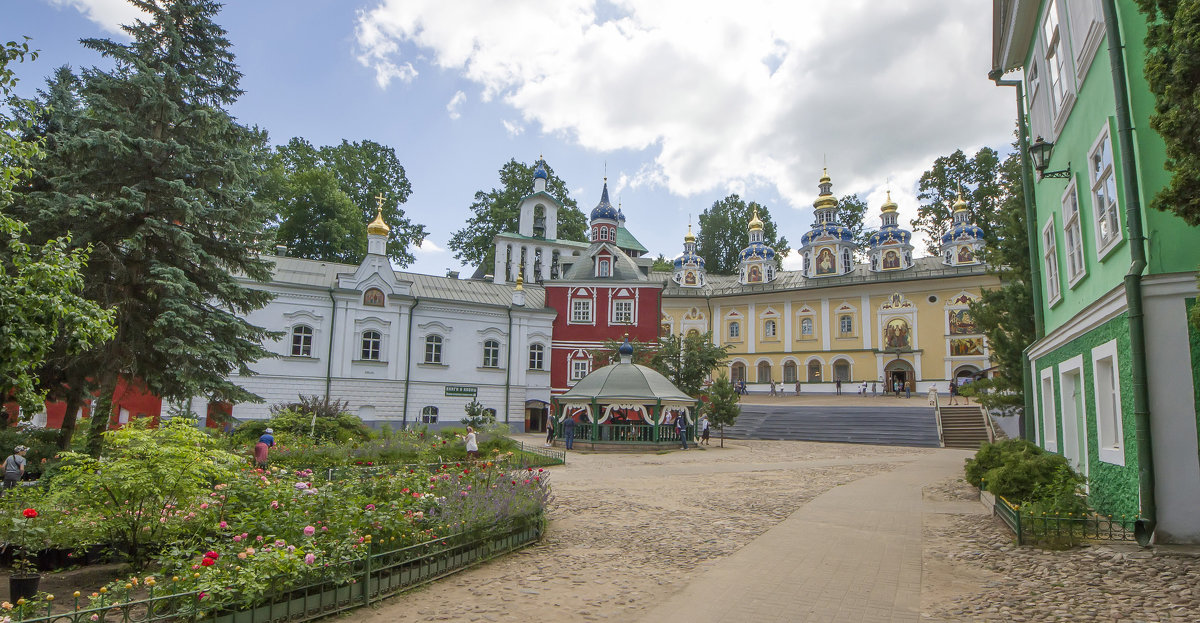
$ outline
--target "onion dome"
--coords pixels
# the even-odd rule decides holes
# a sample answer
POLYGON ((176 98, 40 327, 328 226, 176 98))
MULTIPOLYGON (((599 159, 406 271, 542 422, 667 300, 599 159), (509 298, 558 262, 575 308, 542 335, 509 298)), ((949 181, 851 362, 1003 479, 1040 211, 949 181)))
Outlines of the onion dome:
POLYGON ((813 204, 816 210, 836 208, 838 202, 831 190, 831 179, 827 173, 827 169, 823 169, 823 174, 819 181, 820 192, 813 204))
POLYGON ((690 224, 688 231, 684 239, 684 253, 672 261, 673 265, 676 270, 682 270, 685 266, 696 268, 705 269, 705 260, 695 252, 695 244, 696 238, 692 231, 690 224))
POLYGON ((888 190, 886 202, 881 206, 881 213, 882 227, 868 238, 868 246, 873 248, 889 243, 898 243, 906 245, 911 244, 912 232, 899 227, 898 222, 898 205, 892 200, 888 190))
POLYGON ((631 357, 634 353, 634 349, 629 340, 628 336, 626 336, 623 342, 618 349, 618 353, 623 357, 631 357))
POLYGON ((773 259, 775 256, 775 250, 761 242, 752 242, 749 246, 742 250, 739 255, 740 261, 764 259, 773 259))
POLYGON ((384 221, 382 215, 382 209, 379 207, 376 217, 367 227, 367 231, 369 235, 375 235, 388 236, 390 233, 390 228, 384 221))
POLYGON ((695 242, 696 238, 692 232, 692 228, 689 223, 688 232, 684 237, 685 243, 691 243, 695 242))
POLYGON ((607 179, 605 178, 602 194, 600 201, 595 208, 591 211, 590 220, 593 221, 600 219, 606 219, 616 221, 619 219, 618 209, 611 205, 607 185, 607 179))
POLYGON ((807 246, 818 240, 833 239, 843 242, 854 243, 854 236, 853 232, 850 228, 835 224, 829 223, 825 224, 819 224, 811 230, 801 236, 801 240, 802 246, 807 246))
POLYGON ((885 202, 881 207, 881 212, 896 212, 898 209, 898 205, 890 198, 890 189, 887 193, 887 198, 885 202))
POLYGON ((545 167, 545 163, 544 159, 539 158, 536 168, 534 172, 534 179, 548 179, 548 173, 545 167))
MULTIPOLYGON (((764 225, 763 221, 759 219, 757 212, 757 208, 754 208, 752 219, 749 222, 749 230, 754 231, 758 230, 762 230, 764 225)), ((689 230, 690 232, 690 225, 689 230)))
POLYGON ((970 222, 970 214, 967 203, 960 194, 953 206, 953 227, 941 237, 941 243, 945 245, 955 241, 980 241, 984 239, 982 229, 970 222))

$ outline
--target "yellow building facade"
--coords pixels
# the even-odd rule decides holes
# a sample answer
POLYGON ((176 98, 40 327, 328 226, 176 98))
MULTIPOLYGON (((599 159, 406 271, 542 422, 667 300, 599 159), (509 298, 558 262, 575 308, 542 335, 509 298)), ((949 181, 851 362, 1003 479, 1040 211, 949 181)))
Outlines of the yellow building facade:
POLYGON ((966 204, 961 200, 955 205, 954 224, 941 240, 939 256, 912 258, 911 233, 898 227, 895 204, 889 199, 882 207, 882 228, 871 237, 865 263, 852 261, 861 254, 849 230, 833 221, 836 203, 827 174, 821 178, 814 228, 800 238, 804 268, 794 271, 775 270, 775 253, 763 243, 762 222, 755 216, 748 225, 748 246, 742 253, 737 275, 709 275, 695 251, 695 239, 689 230, 681 257, 677 258, 662 297, 661 331, 665 334, 712 333, 715 344, 730 347, 724 371, 735 382, 744 381, 751 391, 769 391, 768 383, 784 383, 790 393, 800 381, 804 391, 834 391, 840 380, 845 392, 865 381, 882 393, 911 382, 913 392, 927 392, 932 385, 945 393, 952 378, 961 383, 989 372, 988 343, 969 314, 968 303, 999 282, 976 257, 983 242, 981 230, 967 222, 966 204), (817 258, 835 259, 823 266, 817 258))

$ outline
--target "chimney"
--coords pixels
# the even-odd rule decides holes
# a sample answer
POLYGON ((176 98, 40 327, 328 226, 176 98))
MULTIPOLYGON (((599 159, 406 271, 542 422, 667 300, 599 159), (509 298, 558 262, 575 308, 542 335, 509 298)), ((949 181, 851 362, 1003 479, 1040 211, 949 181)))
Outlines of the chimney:
POLYGON ((446 273, 446 277, 452 279, 459 279, 459 271, 447 269, 446 273))
POLYGON ((286 257, 288 254, 288 246, 281 244, 277 244, 275 247, 276 256, 282 257, 286 257))

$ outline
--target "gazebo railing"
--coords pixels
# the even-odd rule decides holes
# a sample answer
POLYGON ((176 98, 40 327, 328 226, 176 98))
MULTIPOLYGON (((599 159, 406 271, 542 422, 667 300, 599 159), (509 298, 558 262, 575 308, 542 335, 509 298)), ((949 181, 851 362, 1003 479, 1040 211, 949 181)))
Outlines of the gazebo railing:
MULTIPOLYGON (((588 423, 578 423, 575 428, 574 439, 575 443, 637 444, 660 443, 665 445, 680 444, 679 433, 674 425, 632 424, 607 422, 598 424, 588 423)), ((557 439, 564 439, 563 422, 555 422, 555 435, 557 439)), ((695 439, 695 425, 688 425, 685 434, 690 442, 695 439)))

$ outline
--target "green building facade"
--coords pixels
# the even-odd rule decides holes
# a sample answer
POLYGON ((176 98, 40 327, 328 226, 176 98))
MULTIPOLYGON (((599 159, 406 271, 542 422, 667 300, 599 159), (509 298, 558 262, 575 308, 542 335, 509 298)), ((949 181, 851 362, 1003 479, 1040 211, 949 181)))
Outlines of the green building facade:
POLYGON ((1032 157, 1032 211, 1035 222, 1030 242, 1040 269, 1039 290, 1043 329, 1029 351, 1033 414, 1025 432, 1041 446, 1064 455, 1088 478, 1089 502, 1101 513, 1143 517, 1143 525, 1158 542, 1200 542, 1200 450, 1197 414, 1197 335, 1187 322, 1189 300, 1197 296, 1196 269, 1200 259, 1200 231, 1174 215, 1146 208, 1154 194, 1168 183, 1164 143, 1148 124, 1155 102, 1144 77, 1146 21, 1133 0, 994 0, 993 77, 1019 69, 1026 141, 1048 154, 1043 165, 1032 157), (1109 44, 1120 50, 1115 72, 1109 44), (1139 405, 1146 428, 1138 433, 1139 405))

